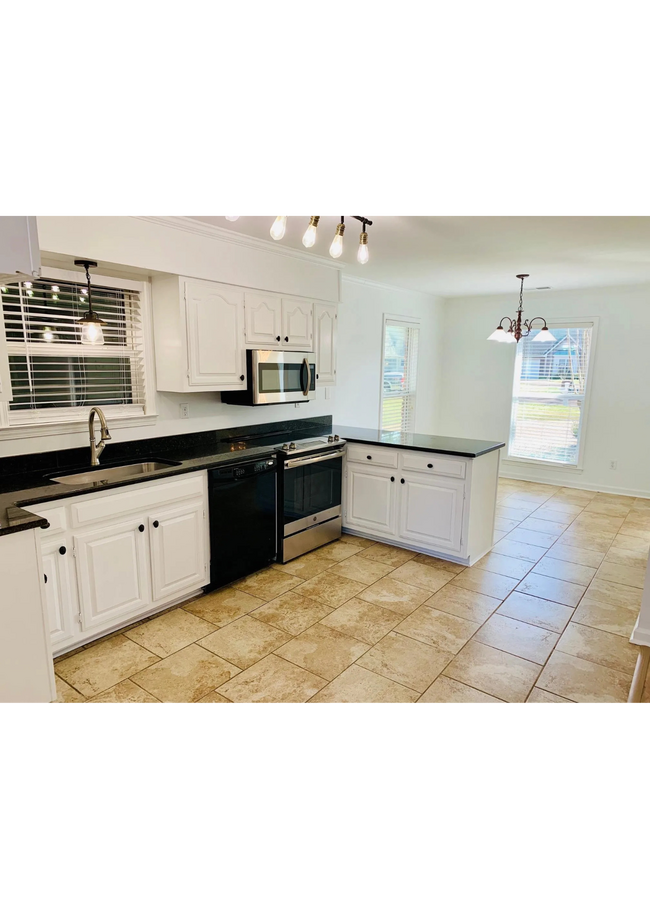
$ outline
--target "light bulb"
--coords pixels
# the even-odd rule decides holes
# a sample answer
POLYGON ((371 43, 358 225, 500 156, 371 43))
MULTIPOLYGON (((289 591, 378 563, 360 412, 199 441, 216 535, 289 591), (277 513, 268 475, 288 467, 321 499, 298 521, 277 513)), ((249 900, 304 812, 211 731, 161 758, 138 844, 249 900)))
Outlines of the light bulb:
POLYGON ((226 216, 225 219, 231 222, 233 222, 239 219, 239 217, 237 216, 226 216))
POLYGON ((367 243, 368 239, 368 234, 364 231, 360 235, 360 243, 357 255, 357 261, 364 266, 369 260, 369 252, 367 243))
POLYGON ((282 239, 285 234, 287 217, 277 216, 271 228, 270 234, 273 239, 278 240, 282 239))
POLYGON ((83 322, 81 325, 81 344, 104 345, 104 337, 101 323, 95 322, 83 322))
POLYGON ((315 244, 316 238, 316 228, 310 225, 305 232, 302 239, 303 245, 307 248, 311 248, 315 244))
POLYGON ((533 341, 546 342, 554 342, 557 340, 548 329, 549 328, 545 327, 534 337, 533 341))
POLYGON ((329 250, 329 254, 334 258, 337 258, 341 256, 343 249, 343 236, 345 228, 344 223, 338 223, 336 233, 329 250))

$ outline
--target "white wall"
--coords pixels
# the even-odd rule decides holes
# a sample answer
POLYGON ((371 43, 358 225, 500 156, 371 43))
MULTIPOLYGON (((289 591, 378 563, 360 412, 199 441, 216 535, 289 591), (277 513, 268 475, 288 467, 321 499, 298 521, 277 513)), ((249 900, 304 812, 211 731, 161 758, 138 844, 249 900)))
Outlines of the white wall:
POLYGON ((443 299, 422 293, 385 287, 342 276, 342 305, 339 311, 338 336, 338 362, 335 421, 340 424, 375 428, 379 426, 383 321, 384 312, 420 319, 420 328, 416 408, 416 430, 420 433, 434 433, 436 429, 440 386, 441 350, 443 319, 443 299))
MULTIPOLYGON (((534 464, 502 462, 502 475, 575 487, 650 496, 650 360, 647 353, 650 340, 650 285, 637 285, 621 287, 529 293, 524 297, 525 317, 543 316, 548 320, 599 317, 597 347, 591 363, 592 384, 584 447, 583 470, 579 472, 534 464), (609 469, 610 460, 618 461, 615 472, 609 469)), ((445 301, 442 385, 438 430, 440 434, 508 441, 515 353, 514 347, 486 341, 502 316, 513 316, 518 301, 515 294, 450 299, 445 301)))

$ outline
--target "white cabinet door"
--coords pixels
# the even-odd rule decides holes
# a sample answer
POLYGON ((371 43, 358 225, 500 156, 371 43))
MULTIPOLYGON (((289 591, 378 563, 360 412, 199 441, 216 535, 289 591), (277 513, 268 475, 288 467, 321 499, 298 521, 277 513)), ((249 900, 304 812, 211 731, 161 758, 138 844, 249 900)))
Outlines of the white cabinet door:
POLYGON ((149 524, 154 601, 160 601, 168 597, 177 596, 195 587, 203 586, 208 581, 205 545, 205 527, 203 502, 199 501, 154 513, 149 518, 149 524))
POLYGON ((399 538, 408 543, 455 553, 459 552, 461 545, 464 489, 464 482, 428 475, 420 475, 403 472, 400 476, 399 493, 399 538))
POLYGON ((243 290, 221 285, 188 280, 185 284, 185 298, 188 344, 188 386, 213 387, 215 391, 245 389, 244 299, 243 290))
POLYGON ((348 527, 374 534, 396 535, 395 508, 396 471, 385 470, 347 463, 345 523, 348 527))
POLYGON ((282 346, 287 350, 301 350, 311 352, 313 345, 313 304, 309 301, 282 297, 282 346))
POLYGON ((95 630, 116 620, 126 620, 140 612, 146 610, 150 604, 149 561, 148 541, 144 517, 128 519, 112 526, 93 529, 74 537, 74 542, 83 630, 95 630))
POLYGON ((330 385, 336 383, 336 342, 337 320, 337 306, 332 304, 315 304, 313 313, 314 349, 316 356, 316 365, 319 385, 330 385))
POLYGON ((266 346, 279 349, 282 335, 282 306, 280 297, 255 292, 246 290, 245 298, 246 343, 255 346, 266 346))
POLYGON ((76 632, 76 605, 73 592, 74 586, 70 568, 71 553, 68 549, 66 540, 62 537, 54 540, 43 541, 41 546, 45 588, 46 607, 53 650, 58 650, 60 646, 71 640, 76 632))

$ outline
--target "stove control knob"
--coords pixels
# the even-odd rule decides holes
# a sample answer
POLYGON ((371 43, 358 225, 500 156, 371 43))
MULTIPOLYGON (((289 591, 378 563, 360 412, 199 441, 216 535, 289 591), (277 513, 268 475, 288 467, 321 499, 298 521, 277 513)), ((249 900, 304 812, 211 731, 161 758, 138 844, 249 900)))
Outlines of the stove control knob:
POLYGON ((337 442, 341 439, 337 433, 335 436, 334 434, 334 441, 337 442))
POLYGON ((289 450, 295 450, 296 448, 296 444, 293 442, 292 441, 289 445, 289 450))
POLYGON ((328 441, 328 443, 330 443, 334 442, 334 437, 331 435, 329 435, 327 439, 328 441))

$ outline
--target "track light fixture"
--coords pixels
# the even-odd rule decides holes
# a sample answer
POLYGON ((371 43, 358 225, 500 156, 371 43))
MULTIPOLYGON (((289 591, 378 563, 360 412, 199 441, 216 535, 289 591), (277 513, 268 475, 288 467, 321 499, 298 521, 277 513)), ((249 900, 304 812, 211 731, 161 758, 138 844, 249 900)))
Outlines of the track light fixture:
MULTIPOLYGON (((362 226, 357 254, 357 260, 359 264, 364 265, 369 261, 368 236, 367 227, 373 226, 373 221, 365 217, 355 215, 351 218, 361 222, 362 226)), ((341 216, 340 221, 337 225, 336 232, 329 249, 330 257, 339 258, 343 253, 343 238, 345 230, 345 217, 341 216)), ((303 245, 307 248, 312 248, 316 242, 317 230, 321 216, 311 216, 306 230, 302 238, 303 245)), ((285 235, 287 223, 287 216, 277 216, 270 229, 270 236, 277 241, 281 240, 285 235)), ((229 221, 235 221, 240 218, 232 216, 224 218, 229 221)))
POLYGON ((92 309, 92 293, 89 269, 97 266, 97 262, 84 259, 77 259, 74 264, 85 268, 87 284, 88 310, 78 322, 81 327, 81 343, 84 344, 99 346, 104 344, 104 336, 102 326, 106 324, 92 309))

